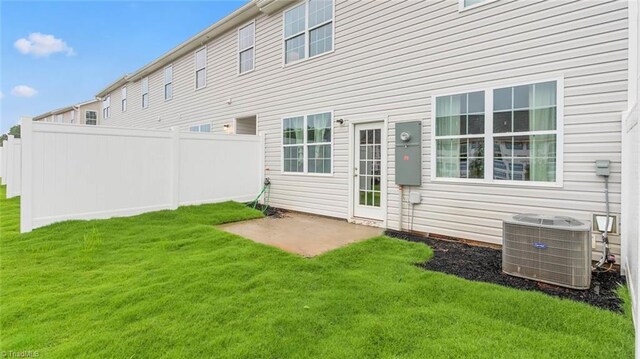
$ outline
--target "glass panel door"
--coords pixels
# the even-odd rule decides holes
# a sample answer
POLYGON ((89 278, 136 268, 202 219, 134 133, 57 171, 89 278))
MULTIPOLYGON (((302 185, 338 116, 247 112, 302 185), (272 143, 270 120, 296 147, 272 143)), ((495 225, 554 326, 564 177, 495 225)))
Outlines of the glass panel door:
POLYGON ((360 217, 382 219, 382 213, 383 192, 382 183, 382 124, 367 124, 357 125, 355 133, 356 137, 354 169, 355 182, 354 187, 355 198, 354 215, 360 217))

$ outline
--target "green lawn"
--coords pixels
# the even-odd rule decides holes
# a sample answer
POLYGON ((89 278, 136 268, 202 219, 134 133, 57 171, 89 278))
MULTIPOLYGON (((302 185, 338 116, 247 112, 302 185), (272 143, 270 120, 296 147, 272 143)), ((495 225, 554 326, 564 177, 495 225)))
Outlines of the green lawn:
POLYGON ((0 351, 38 350, 41 358, 155 358, 160 357, 183 358, 243 357, 258 358, 359 358, 364 357, 467 358, 631 358, 633 350, 633 330, 630 315, 621 315, 549 296, 464 280, 444 274, 424 271, 412 264, 426 260, 432 253, 423 245, 382 237, 355 244, 314 259, 306 259, 220 231, 213 224, 262 216, 259 212, 234 203, 188 207, 111 220, 73 221, 49 226, 18 236, 19 199, 5 200, 3 187, 0 191, 1 252, 0 293, 0 351))

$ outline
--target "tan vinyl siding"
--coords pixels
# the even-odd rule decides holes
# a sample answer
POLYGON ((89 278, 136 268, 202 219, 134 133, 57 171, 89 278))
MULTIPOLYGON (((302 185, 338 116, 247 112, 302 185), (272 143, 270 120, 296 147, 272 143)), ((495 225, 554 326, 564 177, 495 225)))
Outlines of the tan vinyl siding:
MULTIPOLYGON (((100 124, 101 120, 101 101, 95 101, 79 106, 78 115, 80 119, 80 123, 85 124, 85 119, 86 121, 85 115, 86 111, 96 111, 96 112, 98 116, 98 124, 100 124)), ((112 105, 113 107, 113 99, 112 101, 112 105)), ((114 109, 112 108, 112 114, 114 109)))
POLYGON ((159 128, 213 121, 213 132, 220 132, 238 116, 258 114, 258 131, 266 135, 266 174, 272 181, 271 202, 273 206, 344 218, 348 217, 349 158, 348 125, 350 119, 366 117, 388 121, 388 228, 399 228, 399 188, 394 184, 393 145, 396 122, 421 120, 423 125, 423 185, 420 189, 424 203, 415 207, 414 230, 494 243, 501 242, 501 220, 514 213, 535 212, 569 215, 590 221, 592 212, 604 212, 603 181, 594 175, 593 162, 596 158, 612 159, 611 193, 612 211, 617 215, 620 210, 620 114, 627 106, 627 6, 625 1, 498 1, 459 13, 457 1, 366 1, 336 0, 334 52, 283 67, 282 12, 256 17, 255 71, 237 76, 237 28, 207 43, 207 88, 195 91, 194 52, 173 61, 173 100, 163 101, 163 70, 149 74, 149 109, 141 108, 140 81, 128 85, 128 110, 124 115, 120 109, 120 89, 111 94, 112 116, 105 124, 159 128), (430 181, 431 96, 456 88, 481 89, 489 83, 518 83, 529 77, 540 78, 564 77, 564 182, 562 188, 546 188, 516 185, 440 183, 430 181), (344 118, 345 125, 334 124, 333 176, 281 175, 281 117, 333 110, 335 119, 344 118))

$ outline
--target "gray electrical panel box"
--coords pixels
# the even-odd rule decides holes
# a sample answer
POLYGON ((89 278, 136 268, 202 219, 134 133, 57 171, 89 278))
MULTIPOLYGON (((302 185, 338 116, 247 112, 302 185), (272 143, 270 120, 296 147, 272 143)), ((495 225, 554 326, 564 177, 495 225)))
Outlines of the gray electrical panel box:
POLYGON ((596 174, 599 176, 609 176, 610 174, 610 160, 596 160, 596 174))
POLYGON ((421 121, 415 121, 413 122, 406 122, 396 123, 395 128, 395 182, 397 185, 420 186, 422 177, 421 172, 422 165, 421 158, 421 146, 422 142, 421 135, 421 121))

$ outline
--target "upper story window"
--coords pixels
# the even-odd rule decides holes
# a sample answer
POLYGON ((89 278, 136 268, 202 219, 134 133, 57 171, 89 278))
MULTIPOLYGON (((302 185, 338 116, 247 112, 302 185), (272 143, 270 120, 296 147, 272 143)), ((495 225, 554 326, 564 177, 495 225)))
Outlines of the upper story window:
POLYGON ((75 123, 76 115, 76 111, 75 109, 71 111, 71 123, 75 123))
POLYGON ((96 125, 97 123, 97 113, 96 111, 88 110, 86 111, 85 112, 85 124, 90 125, 96 125))
POLYGON ((57 114, 59 115, 55 115, 55 117, 54 122, 61 123, 65 122, 64 121, 64 115, 62 114, 57 114))
POLYGON ((255 23, 253 22, 238 30, 239 72, 241 74, 253 70, 254 66, 254 54, 255 32, 255 23))
POLYGON ((285 63, 291 63, 309 57, 313 57, 333 50, 333 0, 308 0, 284 12, 284 39, 285 63))
POLYGON ((170 65, 164 68, 164 96, 165 100, 169 100, 172 99, 172 93, 173 95, 172 86, 172 65, 170 65))
POLYGON ((149 105, 149 84, 148 77, 146 77, 142 79, 141 87, 142 99, 142 108, 147 108, 149 105))
POLYGON ((102 108, 103 106, 103 117, 104 119, 108 119, 110 116, 110 103, 111 97, 110 95, 103 99, 102 108))
POLYGON ((440 178, 474 179, 491 182, 511 181, 516 182, 559 183, 562 163, 558 157, 560 152, 562 139, 559 135, 558 99, 560 95, 558 81, 551 81, 507 87, 492 88, 483 91, 435 97, 435 131, 433 144, 435 149, 432 159, 433 177, 440 178))
POLYGON ((127 87, 123 87, 121 90, 121 108, 122 112, 125 112, 127 109, 127 87))
POLYGON ((309 173, 328 174, 332 173, 332 114, 329 112, 324 113, 293 117, 283 119, 283 125, 282 129, 283 137, 283 172, 292 173, 309 173))
POLYGON ((196 89, 202 88, 206 86, 206 46, 195 53, 195 67, 196 89))

